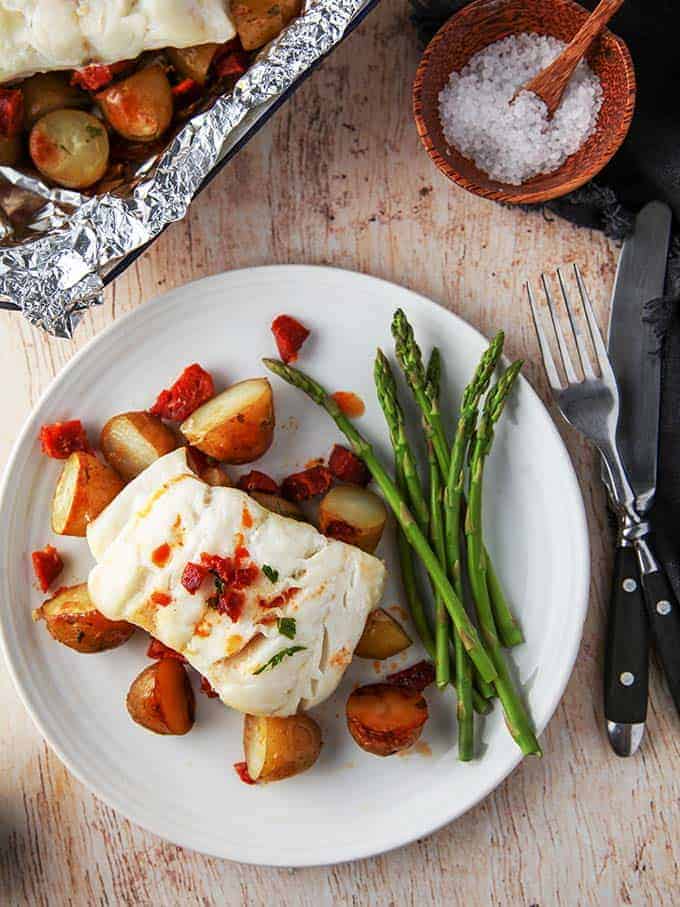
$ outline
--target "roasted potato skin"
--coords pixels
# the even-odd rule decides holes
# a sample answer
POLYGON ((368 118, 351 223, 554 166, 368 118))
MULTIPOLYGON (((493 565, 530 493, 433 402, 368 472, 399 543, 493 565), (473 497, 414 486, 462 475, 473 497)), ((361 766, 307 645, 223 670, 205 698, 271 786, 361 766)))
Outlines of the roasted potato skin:
POLYGON ((160 418, 145 411, 134 411, 113 416, 104 426, 100 436, 100 447, 105 458, 111 467, 126 481, 132 480, 157 459, 175 449, 179 445, 176 437, 160 418))
POLYGON ((356 546, 369 553, 373 553, 381 539, 387 519, 387 510, 381 498, 373 492, 355 485, 340 485, 331 489, 320 502, 319 511, 319 527, 321 532, 328 536, 356 546))
POLYGON ((360 687, 352 692, 346 706, 347 726, 354 740, 364 750, 374 755, 385 757, 410 747, 418 740, 428 716, 427 702, 419 691, 389 684, 376 683, 360 687))
POLYGON ((84 451, 76 451, 66 459, 54 495, 52 505, 52 527, 55 533, 62 535, 85 536, 87 524, 96 518, 125 485, 111 467, 101 462, 94 454, 84 451))
POLYGON ((383 609, 379 608, 369 613, 363 633, 355 650, 355 655, 362 658, 374 660, 383 660, 391 657, 403 651, 411 645, 412 641, 401 625, 388 613, 383 609))
POLYGON ((254 50, 260 48, 277 36, 288 22, 299 13, 302 5, 301 0, 284 0, 284 2, 274 2, 274 0, 236 0, 231 7, 232 15, 244 50, 254 50))
POLYGON ((61 186, 72 189, 85 189, 97 183, 105 174, 108 166, 110 149, 108 134, 100 120, 90 114, 80 110, 66 108, 51 111, 39 119, 32 128, 29 138, 29 153, 34 164, 41 174, 61 186))
POLYGON ((301 713, 293 716, 283 717, 245 715, 243 737, 245 755, 249 776, 258 783, 266 783, 286 779, 305 771, 317 761, 322 745, 322 735, 318 724, 308 715, 301 713))
POLYGON ((96 95, 96 99, 109 123, 116 132, 126 139, 138 142, 154 142, 168 129, 172 120, 174 109, 172 90, 163 66, 154 64, 134 73, 130 76, 109 86, 96 95))
POLYGON ((248 492, 259 504, 272 512, 281 516, 301 521, 306 521, 306 517, 298 505, 281 497, 282 496, 256 491, 248 492))
POLYGON ((200 407, 182 423, 180 430, 189 443, 216 460, 235 465, 249 463, 261 457, 269 448, 273 440, 275 424, 273 397, 270 382, 264 378, 241 381, 219 394, 200 407), (231 409, 243 393, 250 398, 243 408, 231 409))
POLYGON ((25 80, 21 85, 24 103, 24 127, 29 130, 42 116, 59 109, 88 107, 91 103, 87 93, 76 87, 71 85, 67 74, 59 72, 46 72, 37 74, 25 80))
POLYGON ((177 71, 183 76, 191 79, 201 86, 205 86, 211 64, 219 45, 214 43, 210 43, 182 48, 167 48, 165 52, 168 58, 177 71))
POLYGON ((180 736, 187 733, 193 727, 195 711, 195 697, 186 671, 181 663, 173 659, 162 659, 144 669, 135 679, 131 685, 126 700, 126 706, 131 718, 145 728, 160 735, 169 735, 180 736), (171 679, 180 685, 181 695, 186 696, 187 721, 180 726, 173 726, 164 707, 162 689, 162 673, 173 675, 171 679))
POLYGON ((64 587, 32 613, 35 621, 44 620, 48 631, 55 640, 80 653, 89 654, 97 653, 116 648, 125 643, 134 634, 135 626, 125 621, 111 621, 99 612, 90 601, 86 583, 71 587, 64 587))

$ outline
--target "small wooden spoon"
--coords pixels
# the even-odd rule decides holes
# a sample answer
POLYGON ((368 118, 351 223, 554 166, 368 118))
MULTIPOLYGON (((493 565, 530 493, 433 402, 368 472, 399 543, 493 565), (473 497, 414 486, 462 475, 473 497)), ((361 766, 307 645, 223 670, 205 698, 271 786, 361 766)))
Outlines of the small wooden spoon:
POLYGON ((546 68, 515 92, 512 101, 523 91, 529 91, 535 94, 546 104, 549 120, 553 117, 560 104, 567 85, 576 67, 605 26, 622 5, 625 0, 602 0, 584 23, 562 53, 546 68))

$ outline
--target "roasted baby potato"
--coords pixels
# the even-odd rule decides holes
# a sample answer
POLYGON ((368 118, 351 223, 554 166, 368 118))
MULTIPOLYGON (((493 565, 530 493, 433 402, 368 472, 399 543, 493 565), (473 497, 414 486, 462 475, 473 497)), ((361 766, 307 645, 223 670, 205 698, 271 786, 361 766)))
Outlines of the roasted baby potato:
POLYGON ((96 518, 121 490, 125 484, 111 467, 99 461, 94 454, 83 451, 76 451, 70 455, 64 464, 52 501, 52 527, 54 532, 61 535, 85 536, 87 524, 96 518))
POLYGON ((378 756, 387 756, 410 747, 418 740, 428 716, 428 707, 425 698, 416 690, 383 683, 377 683, 360 687, 352 692, 347 702, 346 711, 348 728, 356 743, 364 750, 378 756))
POLYGON ((113 83, 95 96, 107 120, 114 130, 126 139, 139 142, 152 142, 159 138, 170 126, 174 111, 172 90, 164 69, 160 64, 153 64, 118 82, 113 83))
POLYGON ((63 588, 33 612, 33 620, 45 620, 47 629, 54 639, 81 653, 96 653, 115 648, 126 642, 135 631, 134 625, 124 621, 111 621, 98 611, 93 605, 89 597, 87 583, 63 588))
POLYGON ((372 553, 380 541, 387 518, 387 511, 384 503, 378 495, 364 488, 352 485, 340 485, 330 490, 321 501, 319 509, 319 529, 327 536, 355 545, 365 551, 372 553))
POLYGON ((215 487, 233 487, 234 483, 225 469, 220 464, 211 464, 202 469, 199 474, 201 479, 208 484, 215 487))
POLYGON ((291 777, 308 769, 315 763, 319 755, 322 743, 321 732, 317 723, 307 715, 299 714, 287 717, 256 716, 247 714, 244 719, 243 741, 248 773, 253 780, 260 783, 281 780, 291 777))
POLYGON ((383 660, 395 655, 409 647, 412 641, 403 628, 389 613, 379 608, 369 613, 363 633, 355 650, 355 655, 363 658, 375 660, 383 660))
POLYGON ((273 2, 273 0, 235 0, 230 7, 242 46, 246 50, 253 50, 261 47, 278 35, 286 24, 300 12, 302 5, 301 0, 284 0, 284 2, 273 2))
POLYGON ((133 479, 157 459, 175 449, 178 445, 176 437, 160 418, 144 411, 126 413, 114 416, 103 427, 100 438, 100 447, 109 465, 126 481, 133 479))
POLYGON ((55 110, 86 107, 91 104, 88 94, 80 89, 71 85, 67 74, 59 72, 46 72, 37 74, 25 80, 21 86, 23 94, 24 116, 24 125, 29 131, 41 117, 55 110))
POLYGON ((184 735, 194 726, 195 698, 186 670, 180 662, 174 659, 164 658, 142 671, 133 682, 127 695, 126 704, 129 714, 135 722, 157 734, 172 735, 184 735))
POLYGON ((201 86, 205 85, 211 64, 219 45, 214 43, 180 48, 167 48, 165 52, 168 58, 177 71, 183 76, 191 79, 201 86))
POLYGON ((82 189, 92 186, 102 178, 107 170, 109 158, 109 138, 105 127, 97 118, 83 111, 71 109, 58 109, 46 114, 34 124, 29 137, 29 152, 34 165, 44 176, 63 187, 74 189, 82 189))
POLYGON ((0 136, 0 166, 13 166, 17 163, 21 156, 22 150, 22 140, 21 136, 5 137, 0 136))
POLYGON ((209 456, 231 464, 242 464, 254 461, 267 451, 273 440, 275 421, 272 390, 269 382, 265 377, 239 382, 213 398, 194 411, 181 425, 181 431, 187 441, 209 456))
POLYGON ((296 503, 287 500, 280 496, 263 492, 253 491, 248 493, 262 506, 276 514, 301 521, 306 521, 306 517, 296 503))

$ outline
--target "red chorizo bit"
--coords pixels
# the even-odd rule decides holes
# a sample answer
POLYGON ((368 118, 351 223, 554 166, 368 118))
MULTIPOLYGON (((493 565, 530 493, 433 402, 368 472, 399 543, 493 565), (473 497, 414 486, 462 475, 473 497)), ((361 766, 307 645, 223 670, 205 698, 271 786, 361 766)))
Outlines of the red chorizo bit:
POLYGON ((235 574, 231 584, 234 589, 244 589, 249 587, 257 581, 260 572, 258 567, 252 563, 246 566, 238 568, 235 572, 235 574))
POLYGON ((340 519, 329 521, 325 528, 324 533, 327 537, 354 545, 357 535, 357 531, 355 527, 340 519))
POLYGON ((244 507, 242 511, 242 526, 247 529, 252 528, 253 524, 253 518, 250 512, 247 507, 244 507))
POLYGON ((199 97, 201 93, 201 87, 194 79, 186 78, 172 88, 172 93, 176 103, 181 106, 185 106, 191 103, 199 97))
POLYGON ((247 53, 240 48, 240 42, 229 42, 219 49, 218 49, 211 65, 214 74, 218 79, 230 77, 238 77, 244 73, 248 67, 249 59, 247 53))
POLYGON ((79 419, 63 422, 58 422, 46 425, 41 428, 39 437, 43 453, 52 458, 61 459, 67 459, 74 451, 89 451, 90 448, 86 433, 79 419))
POLYGON ((200 684, 200 691, 210 698, 219 698, 219 694, 213 689, 210 683, 206 677, 202 676, 200 684))
POLYGON ((256 783, 252 778, 249 773, 247 767, 247 763, 244 761, 235 763, 233 767, 240 779, 240 780, 249 785, 255 785, 256 783))
POLYGON ((365 413, 365 405, 362 399, 356 394, 352 392, 338 391, 331 395, 332 399, 336 402, 343 413, 349 418, 359 418, 365 413))
POLYGON ((265 599, 260 599, 258 603, 260 608, 269 609, 283 607, 296 595, 301 591, 299 587, 290 587, 273 598, 269 600, 265 599))
POLYGON ((386 681, 394 685, 406 687, 422 692, 428 686, 434 682, 435 678, 435 669, 431 661, 423 660, 400 671, 387 676, 386 681))
POLYGON ((56 548, 48 544, 42 550, 34 551, 31 556, 34 571, 42 592, 47 592, 50 586, 63 569, 63 561, 56 548))
POLYGON ((226 614, 233 622, 237 622, 242 615, 245 604, 245 598, 244 593, 238 590, 229 588, 222 593, 214 600, 213 604, 219 614, 226 614))
POLYGON ((19 134, 22 128, 23 120, 23 94, 21 89, 8 89, 0 88, 0 136, 6 138, 12 138, 19 134))
POLYGON ((333 479, 332 473, 327 467, 319 465, 287 477, 282 483, 281 492, 285 498, 294 502, 302 501, 318 495, 325 494, 331 486, 333 479))
POLYGON ((254 491, 272 494, 280 494, 279 484, 266 474, 257 470, 251 470, 250 472, 240 477, 238 481, 237 487, 241 490, 248 492, 254 491))
POLYGON ((309 330, 294 318, 285 314, 279 316, 273 321, 271 328, 282 360, 287 364, 297 361, 299 351, 309 335, 309 330))
POLYGON ((167 543, 163 543, 152 552, 151 557, 152 562, 157 566, 161 567, 165 566, 170 558, 171 552, 171 546, 167 543))
POLYGON ((250 554, 247 548, 243 545, 239 545, 235 550, 234 554, 235 560, 239 563, 249 558, 250 554))
POLYGON ((222 581, 221 583, 230 584, 233 578, 235 570, 234 563, 231 558, 201 553, 201 564, 222 581))
POLYGON ((71 85, 82 88, 88 91, 97 91, 103 88, 112 82, 114 77, 127 69, 130 65, 128 61, 121 61, 121 62, 110 64, 92 64, 80 69, 74 70, 71 77, 71 85))
POLYGON ((186 663, 184 656, 172 649, 166 646, 161 642, 155 638, 151 638, 149 646, 147 650, 147 657, 154 659, 170 658, 181 662, 186 663))
POLYGON ((364 461, 352 451, 341 445, 335 444, 329 457, 328 466, 331 472, 338 480, 349 483, 364 486, 370 482, 371 475, 364 461))
POLYGON ((172 601, 171 596, 166 593, 158 591, 154 591, 150 596, 152 603, 162 607, 168 606, 172 601))
POLYGON ((205 402, 214 396, 214 384, 211 375, 198 364, 194 363, 183 370, 179 377, 169 389, 163 389, 149 412, 170 421, 183 421, 205 402))
POLYGON ((196 593, 209 573, 208 567, 190 562, 185 565, 181 580, 182 586, 192 595, 196 593))

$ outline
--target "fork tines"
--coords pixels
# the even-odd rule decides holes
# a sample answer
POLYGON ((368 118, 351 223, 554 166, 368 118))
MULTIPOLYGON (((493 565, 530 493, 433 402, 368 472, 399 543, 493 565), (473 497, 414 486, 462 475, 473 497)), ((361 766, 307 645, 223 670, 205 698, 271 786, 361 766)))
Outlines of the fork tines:
MULTIPOLYGON (((606 348, 595 317, 590 299, 579 268, 575 263, 573 269, 587 328, 587 332, 591 342, 598 368, 598 373, 593 367, 591 356, 580 323, 579 315, 570 298, 565 278, 561 269, 557 268, 557 278, 570 328, 570 337, 576 349, 583 376, 588 380, 604 374, 609 368, 606 348)), ((545 273, 540 278, 550 316, 551 325, 559 353, 559 360, 568 385, 576 384, 580 382, 561 324, 557 304, 545 273)), ((564 386, 551 351, 551 345, 543 325, 536 300, 528 281, 526 287, 540 349, 549 383, 554 391, 564 390, 564 386)))

